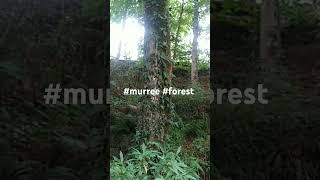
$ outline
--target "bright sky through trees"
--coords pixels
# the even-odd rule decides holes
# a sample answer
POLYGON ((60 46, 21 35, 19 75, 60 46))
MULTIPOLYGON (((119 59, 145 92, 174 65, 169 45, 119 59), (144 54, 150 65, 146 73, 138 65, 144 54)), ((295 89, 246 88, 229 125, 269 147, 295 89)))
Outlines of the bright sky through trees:
MULTIPOLYGON (((122 32, 122 27, 121 23, 110 23, 110 52, 112 57, 116 57, 118 50, 118 46, 121 39, 122 41, 122 47, 120 59, 126 59, 125 56, 129 59, 135 60, 138 59, 139 53, 139 43, 143 43, 144 29, 143 25, 139 24, 137 20, 133 18, 128 18, 126 22, 126 26, 124 32, 122 32)), ((200 20, 200 26, 202 30, 199 40, 199 49, 202 51, 210 51, 210 35, 209 30, 210 18, 209 14, 200 20)), ((192 29, 189 34, 182 40, 191 44, 193 36, 192 29)))

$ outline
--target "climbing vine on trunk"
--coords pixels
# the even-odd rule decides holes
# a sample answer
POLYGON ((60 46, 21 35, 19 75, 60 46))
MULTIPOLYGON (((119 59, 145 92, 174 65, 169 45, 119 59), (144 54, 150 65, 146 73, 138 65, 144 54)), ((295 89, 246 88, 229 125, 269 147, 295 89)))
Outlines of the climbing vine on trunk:
MULTIPOLYGON (((144 57, 146 73, 145 75, 146 81, 146 88, 151 89, 158 89, 162 90, 164 87, 168 87, 171 83, 172 64, 170 57, 170 36, 168 20, 167 5, 167 0, 160 1, 146 0, 144 2, 144 23, 145 28, 144 43, 144 57)), ((171 106, 169 97, 160 94, 157 96, 150 96, 145 99, 143 117, 138 123, 138 130, 148 134, 149 139, 154 140, 163 140, 164 132, 164 127, 168 119, 171 106)))

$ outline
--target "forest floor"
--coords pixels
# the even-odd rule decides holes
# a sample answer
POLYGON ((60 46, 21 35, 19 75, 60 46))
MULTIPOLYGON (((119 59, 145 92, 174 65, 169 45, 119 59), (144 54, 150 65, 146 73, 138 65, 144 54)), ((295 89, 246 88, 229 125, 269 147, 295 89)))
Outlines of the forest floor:
POLYGON ((319 170, 319 156, 317 155, 320 151, 319 142, 320 133, 319 126, 320 93, 319 88, 320 73, 319 69, 320 45, 314 38, 300 40, 310 32, 306 31, 298 35, 294 33, 294 27, 284 36, 283 59, 276 64, 277 71, 274 76, 262 75, 260 71, 256 55, 256 48, 248 43, 228 49, 222 49, 215 51, 216 77, 214 81, 219 86, 248 88, 255 84, 264 82, 269 89, 268 95, 269 105, 239 105, 235 106, 227 105, 215 106, 215 126, 214 145, 215 159, 214 163, 220 173, 227 178, 236 179, 282 179, 294 179, 301 176, 317 179, 319 170))

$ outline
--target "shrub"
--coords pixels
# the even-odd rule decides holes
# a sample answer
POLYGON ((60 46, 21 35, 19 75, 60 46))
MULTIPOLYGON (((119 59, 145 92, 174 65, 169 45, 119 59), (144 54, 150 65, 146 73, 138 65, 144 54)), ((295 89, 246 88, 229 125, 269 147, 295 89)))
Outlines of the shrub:
POLYGON ((183 180, 194 179, 200 179, 199 174, 200 171, 203 171, 197 159, 192 157, 187 159, 182 158, 180 154, 181 150, 180 146, 175 153, 165 148, 158 143, 150 142, 146 144, 142 144, 139 148, 132 148, 126 159, 125 159, 121 151, 119 158, 115 157, 111 163, 111 179, 121 180, 124 179, 154 179, 158 180, 171 179, 179 179, 183 180))
POLYGON ((175 105, 176 112, 181 115, 182 119, 198 118, 196 117, 202 118, 203 114, 207 112, 207 109, 205 109, 209 106, 209 102, 208 93, 200 86, 202 85, 191 85, 194 90, 194 95, 182 96, 172 96, 172 101, 175 105))

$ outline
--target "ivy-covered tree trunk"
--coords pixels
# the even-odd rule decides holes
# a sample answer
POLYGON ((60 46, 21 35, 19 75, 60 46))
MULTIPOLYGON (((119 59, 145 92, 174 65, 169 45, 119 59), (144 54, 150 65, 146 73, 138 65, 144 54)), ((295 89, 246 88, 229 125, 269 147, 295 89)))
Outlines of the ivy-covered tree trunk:
POLYGON ((279 5, 279 1, 277 0, 264 0, 261 7, 261 11, 260 34, 260 58, 262 62, 262 64, 266 67, 268 71, 272 71, 274 64, 280 57, 281 38, 280 37, 280 24, 279 5))
POLYGON ((192 52, 192 60, 191 75, 191 79, 192 83, 194 83, 198 81, 198 71, 197 67, 198 55, 198 45, 199 27, 199 4, 198 0, 194 0, 194 8, 193 25, 193 35, 192 52))
MULTIPOLYGON (((144 62, 146 69, 146 88, 151 89, 162 89, 170 85, 171 73, 171 69, 172 67, 170 57, 170 38, 168 18, 167 7, 167 0, 156 1, 154 0, 144 0, 144 24, 145 28, 144 43, 144 62)), ((168 105, 170 105, 168 97, 165 96, 160 93, 160 95, 154 96, 149 96, 145 101, 143 110, 144 110, 143 118, 138 121, 138 130, 148 134, 150 140, 163 140, 164 134, 164 127, 168 119, 167 113, 168 105)))

